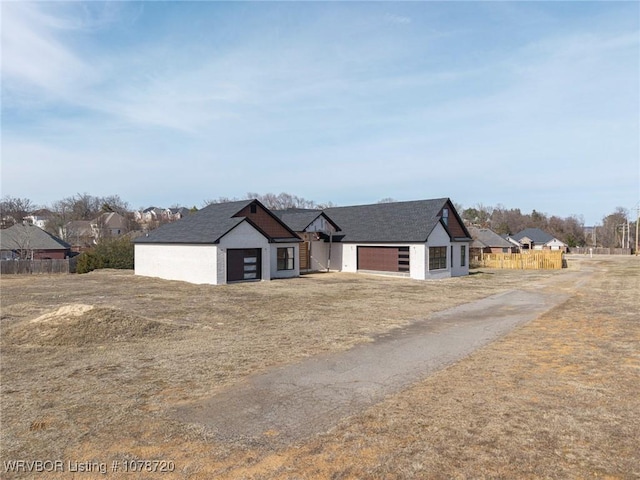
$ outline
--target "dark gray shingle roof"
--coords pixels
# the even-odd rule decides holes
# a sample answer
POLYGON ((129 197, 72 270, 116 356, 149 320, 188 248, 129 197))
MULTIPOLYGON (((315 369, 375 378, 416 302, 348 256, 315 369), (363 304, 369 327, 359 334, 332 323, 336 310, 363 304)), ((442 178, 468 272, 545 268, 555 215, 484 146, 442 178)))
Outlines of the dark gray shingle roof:
POLYGON ((513 247, 513 244, 488 228, 481 228, 470 226, 472 227, 467 227, 474 240, 472 247, 477 248, 491 247, 504 248, 508 248, 513 247))
POLYGON ((340 228, 339 225, 335 224, 333 220, 321 210, 313 209, 294 209, 280 210, 272 211, 272 213, 282 220, 290 229, 296 232, 302 232, 319 217, 324 216, 339 232, 340 228))
POLYGON ((22 249, 37 250, 63 250, 70 249, 71 245, 59 238, 52 235, 36 226, 17 224, 9 228, 0 231, 0 248, 3 250, 18 250, 22 249))
POLYGON ((336 238, 344 242, 425 242, 434 228, 440 220, 439 213, 448 202, 448 198, 375 204, 345 207, 334 207, 323 210, 342 230, 341 234, 336 238))
POLYGON ((514 239, 519 242, 525 237, 529 238, 531 240, 536 244, 545 244, 550 241, 554 239, 551 235, 538 228, 528 228, 521 231, 516 234, 510 237, 514 239))
POLYGON ((134 243, 180 243, 209 244, 217 242, 223 235, 246 219, 242 217, 232 217, 254 200, 244 200, 233 202, 212 204, 175 222, 166 224, 159 228, 150 232, 146 235, 136 239, 134 243))

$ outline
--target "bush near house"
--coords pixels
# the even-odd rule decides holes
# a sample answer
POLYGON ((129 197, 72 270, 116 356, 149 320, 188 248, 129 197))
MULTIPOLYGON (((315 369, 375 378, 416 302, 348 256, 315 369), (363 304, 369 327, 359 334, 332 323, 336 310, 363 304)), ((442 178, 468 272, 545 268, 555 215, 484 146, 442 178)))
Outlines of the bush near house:
POLYGON ((124 237, 113 239, 103 239, 97 246, 78 256, 77 265, 76 269, 77 273, 87 273, 94 270, 103 268, 124 269, 134 269, 134 247, 129 238, 124 237))

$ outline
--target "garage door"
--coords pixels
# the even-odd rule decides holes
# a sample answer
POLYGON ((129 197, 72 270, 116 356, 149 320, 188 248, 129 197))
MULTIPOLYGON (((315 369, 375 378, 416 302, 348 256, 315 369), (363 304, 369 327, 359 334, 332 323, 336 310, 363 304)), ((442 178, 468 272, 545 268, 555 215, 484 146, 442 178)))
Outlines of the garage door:
POLYGON ((227 249, 227 282, 257 280, 261 280, 261 249, 227 249))
POLYGON ((357 249, 357 268, 360 270, 383 271, 408 273, 410 268, 409 261, 409 247, 369 247, 359 246, 357 249))

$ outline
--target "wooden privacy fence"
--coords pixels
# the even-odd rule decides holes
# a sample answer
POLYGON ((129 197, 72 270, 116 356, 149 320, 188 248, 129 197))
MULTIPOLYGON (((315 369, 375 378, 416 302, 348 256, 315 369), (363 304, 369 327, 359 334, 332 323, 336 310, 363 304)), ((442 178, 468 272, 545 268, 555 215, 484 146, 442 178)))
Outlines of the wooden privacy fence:
POLYGON ((71 264, 70 259, 45 259, 43 260, 6 260, 0 262, 0 272, 2 275, 9 274, 62 274, 69 273, 75 270, 71 264))
POLYGON ((547 269, 560 269, 564 267, 564 252, 555 250, 548 250, 546 251, 537 251, 515 254, 496 253, 492 254, 474 255, 471 259, 471 267, 477 267, 504 269, 522 269, 526 270, 547 269))

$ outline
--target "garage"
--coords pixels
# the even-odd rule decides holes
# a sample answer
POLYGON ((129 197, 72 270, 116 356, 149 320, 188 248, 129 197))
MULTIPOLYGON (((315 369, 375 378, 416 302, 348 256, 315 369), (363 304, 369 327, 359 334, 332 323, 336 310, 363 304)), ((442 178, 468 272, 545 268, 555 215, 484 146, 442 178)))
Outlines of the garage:
POLYGON ((227 249, 227 282, 259 280, 262 278, 261 269, 261 249, 227 249))
POLYGON ((410 268, 409 259, 409 247, 403 247, 357 246, 357 270, 363 270, 408 273, 410 268))

